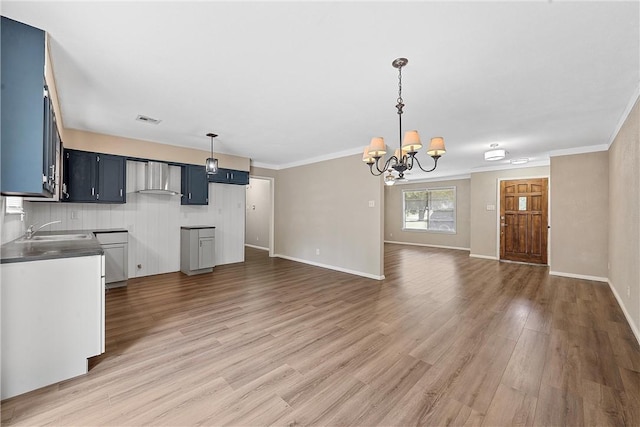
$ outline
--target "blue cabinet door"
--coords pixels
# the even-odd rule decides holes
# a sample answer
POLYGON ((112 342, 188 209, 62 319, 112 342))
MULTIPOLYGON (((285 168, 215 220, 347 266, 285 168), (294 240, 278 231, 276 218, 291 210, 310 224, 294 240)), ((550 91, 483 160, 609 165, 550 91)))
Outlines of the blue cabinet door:
POLYGON ((64 201, 73 202, 95 202, 96 196, 98 190, 96 185, 97 165, 96 153, 72 150, 65 150, 64 172, 67 196, 64 201))
POLYGON ((182 190, 181 205, 208 205, 208 183, 206 170, 204 166, 188 165, 182 167, 182 190))
POLYGON ((228 184, 245 185, 249 183, 249 172, 229 169, 219 168, 218 173, 212 175, 208 175, 209 182, 228 184))
POLYGON ((230 176, 229 183, 232 184, 241 185, 245 185, 249 184, 249 173, 245 171, 232 170, 231 172, 230 170, 230 176))
POLYGON ((126 173, 125 158, 120 156, 101 154, 97 154, 98 172, 98 185, 97 202, 106 203, 126 203, 126 173))
POLYGON ((1 88, 1 116, 0 123, 2 144, 1 149, 1 162, 0 185, 3 194, 39 195, 51 195, 43 188, 44 146, 45 124, 43 106, 44 88, 45 33, 41 30, 1 16, 0 27, 0 44, 1 66, 0 72, 1 88))

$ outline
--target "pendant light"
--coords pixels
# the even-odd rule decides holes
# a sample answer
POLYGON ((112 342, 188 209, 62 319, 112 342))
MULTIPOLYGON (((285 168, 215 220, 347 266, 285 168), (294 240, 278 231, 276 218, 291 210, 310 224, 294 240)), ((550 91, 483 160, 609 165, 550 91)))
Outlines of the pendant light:
POLYGON ((219 135, 212 133, 208 133, 205 135, 211 138, 211 152, 210 157, 206 159, 206 163, 205 166, 207 174, 217 174, 218 170, 218 159, 214 158, 214 138, 219 135))

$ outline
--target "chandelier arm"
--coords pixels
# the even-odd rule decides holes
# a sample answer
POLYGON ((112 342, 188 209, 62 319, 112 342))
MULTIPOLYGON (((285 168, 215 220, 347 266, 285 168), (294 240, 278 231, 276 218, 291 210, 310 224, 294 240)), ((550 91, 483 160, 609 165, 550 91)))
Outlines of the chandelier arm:
POLYGON ((438 158, 439 160, 440 156, 431 156, 434 160, 434 167, 428 170, 424 169, 420 163, 419 159, 417 157, 413 156, 412 156, 415 160, 418 166, 422 171, 427 172, 431 172, 435 170, 437 166, 438 158))
POLYGON ((374 162, 369 164, 371 173, 375 176, 379 176, 385 172, 389 167, 393 159, 397 160, 395 156, 392 156, 392 157, 385 161, 383 169, 379 167, 379 159, 374 162), (377 172, 378 173, 374 173, 373 165, 375 164, 377 172))
MULTIPOLYGON (((383 171, 381 172, 378 172, 373 169, 373 167, 374 163, 369 163, 370 171, 373 176, 378 176, 382 175, 383 171)), ((376 169, 379 171, 379 167, 378 169, 376 165, 376 169)))

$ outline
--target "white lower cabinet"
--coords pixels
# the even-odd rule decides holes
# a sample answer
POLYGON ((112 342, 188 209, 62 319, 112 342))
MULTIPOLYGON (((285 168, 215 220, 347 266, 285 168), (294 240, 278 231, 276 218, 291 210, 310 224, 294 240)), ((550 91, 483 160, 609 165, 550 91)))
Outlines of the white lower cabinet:
POLYGON ((199 227, 181 227, 181 271, 188 275, 210 272, 215 265, 215 227, 210 227, 201 226, 199 227))
POLYGON ((106 266, 105 277, 107 288, 112 288, 125 286, 128 279, 128 232, 94 232, 95 235, 105 253, 105 262, 106 266))
POLYGON ((87 358, 104 353, 105 333, 104 286, 104 259, 102 255, 87 256, 2 264, 0 291, 1 303, 1 400, 83 374, 88 371, 87 358))

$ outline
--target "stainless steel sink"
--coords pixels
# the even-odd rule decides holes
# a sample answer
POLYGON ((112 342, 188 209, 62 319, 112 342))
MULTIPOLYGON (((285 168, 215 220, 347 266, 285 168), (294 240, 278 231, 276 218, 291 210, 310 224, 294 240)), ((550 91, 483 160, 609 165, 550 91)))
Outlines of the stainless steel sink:
POLYGON ((82 233, 80 234, 72 234, 50 235, 39 235, 33 236, 31 239, 21 238, 15 241, 18 243, 38 243, 53 242, 72 241, 92 239, 93 235, 89 233, 82 233))

